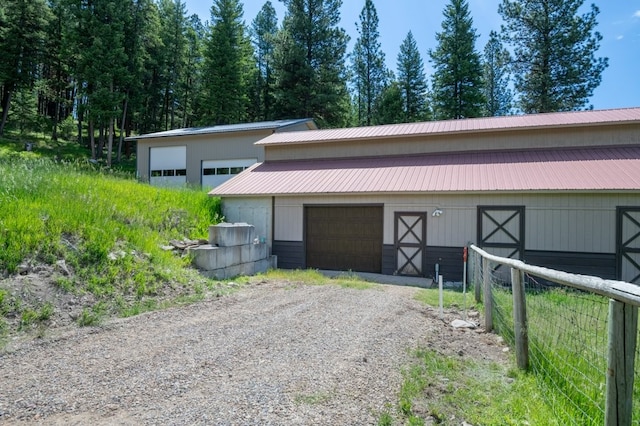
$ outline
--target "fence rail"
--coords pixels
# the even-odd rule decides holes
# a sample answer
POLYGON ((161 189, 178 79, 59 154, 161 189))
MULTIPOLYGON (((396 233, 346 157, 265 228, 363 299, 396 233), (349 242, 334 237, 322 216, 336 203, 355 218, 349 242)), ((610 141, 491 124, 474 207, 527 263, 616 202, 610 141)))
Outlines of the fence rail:
POLYGON ((640 357, 636 346, 638 331, 638 307, 640 303, 640 286, 624 282, 568 273, 526 264, 522 261, 495 256, 471 244, 470 269, 477 300, 483 299, 485 314, 485 327, 489 332, 495 328, 511 340, 515 348, 518 366, 523 369, 531 369, 564 400, 556 411, 564 420, 579 424, 630 425, 635 414, 640 418, 640 380, 636 380, 635 360, 640 357), (499 270, 502 265, 511 268, 510 272, 499 270))

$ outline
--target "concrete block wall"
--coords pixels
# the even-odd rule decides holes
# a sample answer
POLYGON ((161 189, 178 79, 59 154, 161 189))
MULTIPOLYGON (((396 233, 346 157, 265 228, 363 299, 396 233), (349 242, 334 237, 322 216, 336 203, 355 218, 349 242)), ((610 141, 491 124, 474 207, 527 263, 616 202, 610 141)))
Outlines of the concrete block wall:
POLYGON ((253 275, 277 267, 277 257, 270 255, 267 244, 256 240, 254 226, 244 223, 233 224, 227 222, 209 227, 209 244, 191 248, 187 250, 193 257, 193 263, 207 276, 219 279, 225 279, 240 275, 253 275))

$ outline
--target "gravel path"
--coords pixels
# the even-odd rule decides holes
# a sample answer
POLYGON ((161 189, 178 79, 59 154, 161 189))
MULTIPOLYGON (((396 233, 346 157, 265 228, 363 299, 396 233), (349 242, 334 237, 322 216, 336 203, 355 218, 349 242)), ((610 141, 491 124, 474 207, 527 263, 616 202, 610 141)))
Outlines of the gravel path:
POLYGON ((395 406, 401 379, 401 368, 412 360, 408 350, 425 345, 438 347, 445 351, 478 357, 500 356, 501 350, 493 335, 452 329, 437 317, 437 312, 413 300, 416 288, 378 285, 366 290, 347 289, 332 285, 314 286, 275 282, 252 285, 230 296, 196 304, 108 322, 99 328, 72 328, 44 339, 13 345, 0 354, 0 423, 70 425, 101 424, 211 424, 222 425, 375 424, 384 408, 395 406))

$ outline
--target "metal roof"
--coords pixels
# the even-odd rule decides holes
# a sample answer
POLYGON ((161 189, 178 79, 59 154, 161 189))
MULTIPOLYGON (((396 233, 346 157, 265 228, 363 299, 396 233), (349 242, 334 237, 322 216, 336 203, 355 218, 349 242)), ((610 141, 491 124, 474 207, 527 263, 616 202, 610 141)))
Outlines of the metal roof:
POLYGON ((468 153, 428 154, 410 156, 268 162, 256 164, 232 179, 213 189, 209 194, 223 196, 332 194, 455 192, 515 191, 640 191, 640 144, 622 147, 608 147, 518 151, 488 151, 468 153))
POLYGON ((289 144, 322 143, 350 140, 418 136, 438 135, 456 133, 521 130, 532 129, 567 127, 631 123, 640 124, 640 108, 626 108, 622 109, 580 111, 535 114, 439 121, 399 124, 376 126, 280 133, 271 135, 255 144, 264 146, 289 144))
POLYGON ((299 119, 279 120, 250 123, 246 123, 188 128, 177 129, 129 137, 125 139, 130 140, 136 140, 169 137, 174 137, 198 135, 209 134, 237 132, 261 130, 272 130, 277 131, 285 128, 291 126, 304 123, 309 123, 312 129, 316 129, 317 127, 312 119, 308 118, 306 119, 299 119))

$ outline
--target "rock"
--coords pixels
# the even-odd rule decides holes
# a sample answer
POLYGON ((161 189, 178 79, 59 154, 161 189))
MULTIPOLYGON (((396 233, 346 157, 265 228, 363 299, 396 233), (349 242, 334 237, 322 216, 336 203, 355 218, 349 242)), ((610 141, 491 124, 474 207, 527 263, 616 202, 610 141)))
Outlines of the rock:
POLYGON ((120 250, 118 251, 112 252, 107 255, 108 259, 114 261, 126 257, 126 252, 120 250))
POLYGON ((56 262, 56 266, 62 274, 66 276, 70 276, 71 274, 66 264, 65 260, 59 260, 57 261, 56 262))
POLYGON ((474 329, 478 326, 474 323, 458 319, 457 319, 453 321, 452 320, 451 326, 455 328, 465 328, 474 329))
POLYGON ((170 240, 170 245, 180 250, 184 250, 189 244, 182 241, 174 240, 170 240))
POLYGON ((25 275, 29 273, 31 269, 30 265, 26 263, 21 263, 21 264, 17 266, 16 271, 19 275, 25 275))

